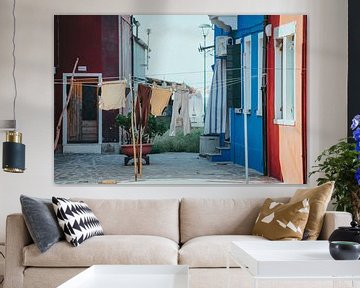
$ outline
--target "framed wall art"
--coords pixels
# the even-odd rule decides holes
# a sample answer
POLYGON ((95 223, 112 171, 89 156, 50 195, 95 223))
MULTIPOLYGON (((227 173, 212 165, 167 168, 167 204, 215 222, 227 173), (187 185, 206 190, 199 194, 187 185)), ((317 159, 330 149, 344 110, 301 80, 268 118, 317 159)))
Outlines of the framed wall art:
POLYGON ((55 15, 54 20, 54 178, 55 184, 125 184, 137 182, 149 184, 306 184, 307 175, 307 15, 55 15))

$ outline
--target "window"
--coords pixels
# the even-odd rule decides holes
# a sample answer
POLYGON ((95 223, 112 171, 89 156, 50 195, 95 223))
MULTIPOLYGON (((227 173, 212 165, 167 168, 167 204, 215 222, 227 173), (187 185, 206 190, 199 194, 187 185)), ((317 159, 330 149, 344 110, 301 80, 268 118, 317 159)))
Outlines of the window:
POLYGON ((226 72, 226 77, 227 81, 226 85, 227 93, 227 107, 241 108, 241 69, 241 44, 236 44, 232 45, 227 45, 226 72))
POLYGON ((257 115, 262 116, 262 87, 263 59, 263 32, 259 32, 261 33, 258 33, 258 100, 257 111, 257 115))
POLYGON ((244 78, 244 104, 243 109, 244 107, 244 113, 250 113, 251 111, 251 70, 252 72, 251 65, 251 36, 246 36, 244 42, 244 53, 243 55, 244 59, 243 64, 244 62, 244 74, 243 72, 244 78))
POLYGON ((295 65, 295 57, 296 53, 295 44, 295 23, 290 23, 274 29, 275 66, 275 117, 274 122, 275 124, 294 125, 295 121, 295 65))

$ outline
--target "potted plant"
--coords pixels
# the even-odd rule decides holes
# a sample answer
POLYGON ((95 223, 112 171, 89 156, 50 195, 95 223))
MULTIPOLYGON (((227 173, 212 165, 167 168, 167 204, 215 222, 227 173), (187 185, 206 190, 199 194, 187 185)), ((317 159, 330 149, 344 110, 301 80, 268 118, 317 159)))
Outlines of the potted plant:
POLYGON ((316 173, 320 173, 321 176, 316 180, 319 185, 329 181, 335 181, 334 192, 332 196, 337 211, 347 211, 353 214, 353 219, 359 223, 360 217, 360 136, 360 114, 354 117, 351 127, 353 131, 353 138, 356 142, 350 141, 353 139, 343 139, 336 144, 325 150, 317 157, 316 161, 317 165, 313 166, 314 170, 309 174, 310 176, 316 173))
POLYGON ((131 120, 131 113, 127 114, 128 115, 118 114, 115 119, 115 120, 118 126, 122 128, 124 133, 123 142, 123 144, 131 144, 132 142, 131 120))
MULTIPOLYGON (((150 115, 148 119, 148 123, 144 130, 142 137, 143 155, 145 156, 151 152, 152 147, 152 143, 156 135, 163 135, 167 130, 167 125, 158 117, 153 116, 155 115, 150 115)), ((133 137, 131 127, 131 113, 125 115, 119 114, 116 118, 116 123, 123 129, 124 133, 124 144, 122 144, 122 153, 128 156, 133 156, 133 148, 132 141, 133 137)), ((137 143, 137 150, 139 145, 137 143)))

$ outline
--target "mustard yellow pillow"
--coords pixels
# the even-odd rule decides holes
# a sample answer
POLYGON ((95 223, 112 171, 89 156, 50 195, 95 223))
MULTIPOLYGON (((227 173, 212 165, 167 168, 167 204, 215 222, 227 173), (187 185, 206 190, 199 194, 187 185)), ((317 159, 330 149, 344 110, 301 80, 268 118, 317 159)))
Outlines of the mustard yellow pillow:
POLYGON ((270 240, 301 240, 303 236, 304 231, 309 215, 309 203, 307 199, 305 199, 299 202, 286 204, 274 201, 268 197, 265 201, 260 211, 252 232, 253 235, 262 236, 270 240))
POLYGON ((308 221, 305 228, 304 240, 316 240, 318 237, 321 231, 323 223, 323 219, 328 205, 331 199, 332 194, 334 187, 334 182, 332 181, 323 184, 317 187, 308 189, 298 189, 294 195, 291 199, 289 203, 293 203, 307 199, 309 200, 310 208, 309 216, 308 221))

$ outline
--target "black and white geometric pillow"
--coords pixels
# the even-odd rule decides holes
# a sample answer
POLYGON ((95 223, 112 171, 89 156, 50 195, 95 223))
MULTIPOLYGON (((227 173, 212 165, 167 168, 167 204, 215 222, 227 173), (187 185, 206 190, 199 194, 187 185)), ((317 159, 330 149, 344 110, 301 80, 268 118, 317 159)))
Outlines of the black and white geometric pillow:
POLYGON ((60 226, 63 230, 67 241, 75 246, 78 246, 87 239, 99 235, 104 235, 103 230, 98 219, 96 217, 90 208, 83 202, 75 202, 68 199, 56 197, 52 197, 52 201, 55 213, 58 220, 60 226))

